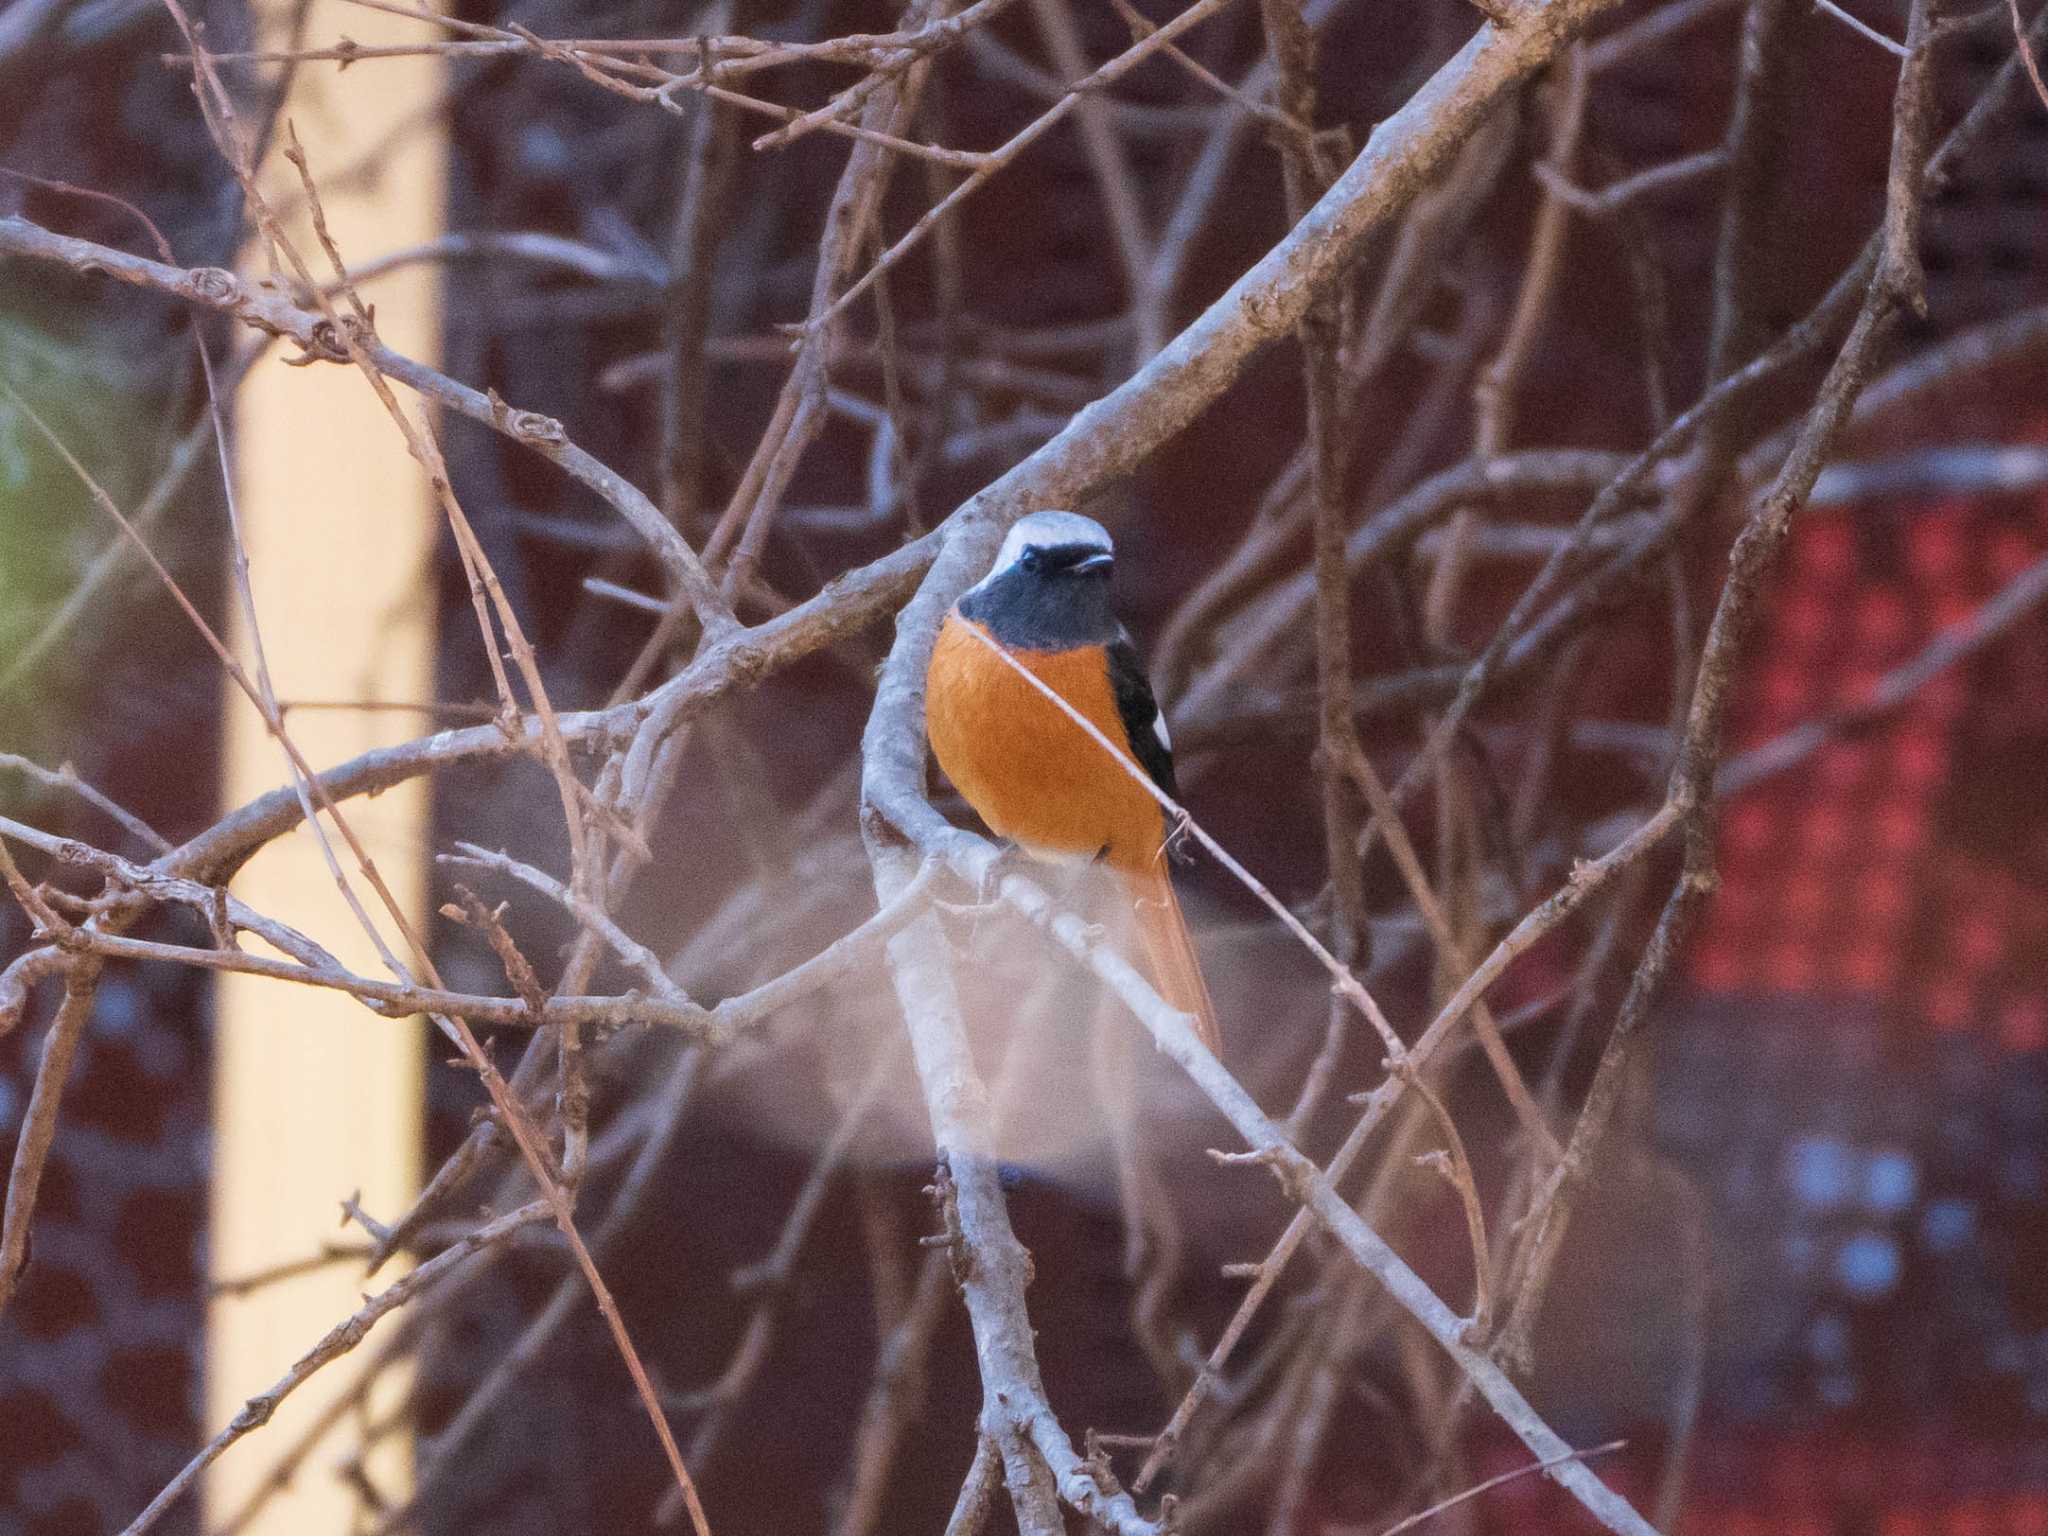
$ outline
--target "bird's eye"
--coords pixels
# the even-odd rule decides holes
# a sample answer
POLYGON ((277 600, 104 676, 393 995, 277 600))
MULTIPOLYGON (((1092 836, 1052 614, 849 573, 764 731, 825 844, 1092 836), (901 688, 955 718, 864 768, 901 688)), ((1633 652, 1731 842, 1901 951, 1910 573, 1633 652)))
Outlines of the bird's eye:
POLYGON ((1042 551, 1036 546, 1026 546, 1021 553, 1019 563, 1024 570, 1031 572, 1037 572, 1042 564, 1042 551))

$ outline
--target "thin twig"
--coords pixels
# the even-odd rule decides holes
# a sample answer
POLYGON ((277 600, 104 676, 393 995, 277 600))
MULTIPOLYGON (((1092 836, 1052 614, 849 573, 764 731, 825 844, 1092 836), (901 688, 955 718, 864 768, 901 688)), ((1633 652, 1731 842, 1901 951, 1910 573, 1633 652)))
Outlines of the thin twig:
POLYGON ((1811 0, 1814 9, 1837 20, 1862 37, 1902 60, 1909 56, 1907 47, 1856 17, 1833 0, 1811 0))
POLYGON ((55 1135, 64 1088, 96 996, 99 971, 97 960, 74 956, 66 970, 63 996, 46 1034, 12 1160, 0 1226, 0 1313, 4 1311, 15 1293, 28 1259, 30 1230, 43 1174, 55 1135))
POLYGON ((491 1221, 423 1263, 383 1291, 367 1299, 362 1307, 331 1329, 270 1388, 248 1400, 241 1410, 177 1473, 124 1531, 122 1536, 142 1536, 197 1480, 199 1476, 237 1441, 269 1422, 280 1404, 323 1367, 357 1347, 381 1318, 421 1293, 474 1254, 506 1240, 524 1228, 549 1219, 549 1206, 538 1200, 491 1221))
POLYGON ((1498 1474, 1386 1527, 1378 1536, 1395 1536, 1418 1527, 1457 1506, 1505 1484, 1533 1474, 1547 1473, 1564 1460, 1587 1460, 1621 1450, 1629 1443, 1624 1439, 1616 1439, 1585 1450, 1567 1452, 1563 1458, 1536 1462, 1498 1474))
POLYGON ((2048 85, 2034 56, 2017 0, 2008 0, 2008 7, 2011 18, 2016 50, 2037 96, 2044 108, 2048 108, 2048 85))

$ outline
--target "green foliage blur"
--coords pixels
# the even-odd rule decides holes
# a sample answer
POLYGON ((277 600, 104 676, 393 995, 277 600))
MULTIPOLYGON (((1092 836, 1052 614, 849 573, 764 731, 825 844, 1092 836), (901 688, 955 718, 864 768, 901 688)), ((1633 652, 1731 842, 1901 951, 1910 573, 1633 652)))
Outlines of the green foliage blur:
MULTIPOLYGON (((79 757, 82 742, 115 744, 150 703, 148 695, 117 701, 110 685, 167 681, 152 663, 151 626, 160 625, 168 602, 160 584, 49 437, 53 434, 125 513, 134 516, 161 472, 182 418, 172 345, 189 352, 189 337, 170 343, 161 323, 138 323, 137 312, 71 296, 48 282, 33 286, 0 267, 0 453, 0 748, 50 764, 79 757), (119 552, 81 602, 80 587, 111 548, 119 552)), ((171 519, 153 518, 152 545, 173 569, 193 563, 171 519)), ((0 804, 10 803, 15 785, 0 779, 0 804)))

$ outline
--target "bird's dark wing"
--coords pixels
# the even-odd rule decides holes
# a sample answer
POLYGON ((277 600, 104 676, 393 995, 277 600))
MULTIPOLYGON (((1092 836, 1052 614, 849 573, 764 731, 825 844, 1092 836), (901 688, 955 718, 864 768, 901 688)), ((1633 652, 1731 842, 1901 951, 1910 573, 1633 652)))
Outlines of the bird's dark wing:
POLYGON ((1177 801, 1179 799, 1171 750, 1160 724, 1160 710, 1135 649, 1126 635, 1120 634, 1106 646, 1110 683, 1132 755, 1160 789, 1177 801))

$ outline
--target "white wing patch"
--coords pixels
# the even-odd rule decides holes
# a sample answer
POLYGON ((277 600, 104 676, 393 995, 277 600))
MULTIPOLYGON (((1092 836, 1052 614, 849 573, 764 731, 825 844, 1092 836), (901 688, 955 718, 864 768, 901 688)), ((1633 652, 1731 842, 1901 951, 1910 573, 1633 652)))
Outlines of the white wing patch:
POLYGON ((1171 753, 1172 749, 1167 723, 1163 711, 1154 714, 1153 729, 1162 747, 1171 753))

